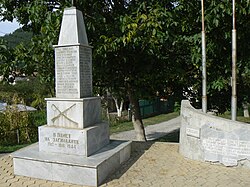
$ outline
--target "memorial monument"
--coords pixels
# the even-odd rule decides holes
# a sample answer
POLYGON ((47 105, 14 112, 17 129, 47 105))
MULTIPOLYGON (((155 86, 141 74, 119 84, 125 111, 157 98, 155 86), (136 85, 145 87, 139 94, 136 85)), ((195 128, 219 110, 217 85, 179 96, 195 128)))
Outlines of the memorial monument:
POLYGON ((190 159, 192 159, 206 162, 219 163, 225 166, 245 167, 250 169, 250 128, 249 124, 245 123, 222 118, 204 113, 196 109, 191 105, 189 101, 183 100, 181 106, 181 122, 180 135, 179 152, 184 156, 190 159))
POLYGON ((97 186, 103 182, 109 174, 113 172, 124 162, 130 157, 131 149, 131 142, 125 141, 113 141, 109 139, 109 125, 101 120, 101 101, 99 97, 92 97, 92 47, 89 46, 84 22, 82 12, 73 7, 64 9, 58 45, 54 46, 55 50, 55 64, 56 98, 46 98, 47 106, 47 125, 39 126, 39 143, 30 146, 13 153, 14 174, 37 178, 65 182, 82 185, 97 186))

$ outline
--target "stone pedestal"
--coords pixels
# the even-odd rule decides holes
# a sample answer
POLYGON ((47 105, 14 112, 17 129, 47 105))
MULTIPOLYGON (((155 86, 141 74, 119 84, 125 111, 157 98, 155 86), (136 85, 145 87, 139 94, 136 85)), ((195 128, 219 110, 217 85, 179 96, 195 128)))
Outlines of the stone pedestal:
POLYGON ((51 153, 39 151, 39 147, 36 143, 26 148, 20 150, 16 152, 11 156, 13 156, 14 174, 24 176, 56 181, 64 182, 81 185, 93 186, 97 186, 101 184, 107 177, 111 173, 118 169, 122 163, 129 159, 131 151, 131 142, 125 141, 111 141, 110 143, 94 154, 88 157, 67 154, 51 153))
POLYGON ((109 141, 109 125, 101 120, 101 101, 99 97, 92 97, 92 49, 88 44, 82 13, 74 7, 65 9, 62 22, 58 45, 55 46, 55 62, 56 98, 47 98, 47 125, 39 127, 39 143, 13 153, 14 171, 14 175, 21 175, 49 180, 59 181, 82 185, 97 186, 103 182, 107 176, 113 172, 124 162, 130 157, 131 151, 131 142, 113 141, 109 141))

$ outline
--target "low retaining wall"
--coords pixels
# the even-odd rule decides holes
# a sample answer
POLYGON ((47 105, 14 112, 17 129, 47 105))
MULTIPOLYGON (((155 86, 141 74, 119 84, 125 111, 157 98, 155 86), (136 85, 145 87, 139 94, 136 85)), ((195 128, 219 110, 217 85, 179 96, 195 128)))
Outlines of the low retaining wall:
POLYGON ((225 165, 226 166, 241 166, 250 167, 250 124, 233 121, 215 116, 204 113, 201 111, 194 109, 188 101, 184 100, 181 105, 181 122, 180 137, 179 152, 184 156, 191 159, 203 161, 217 162, 225 165))

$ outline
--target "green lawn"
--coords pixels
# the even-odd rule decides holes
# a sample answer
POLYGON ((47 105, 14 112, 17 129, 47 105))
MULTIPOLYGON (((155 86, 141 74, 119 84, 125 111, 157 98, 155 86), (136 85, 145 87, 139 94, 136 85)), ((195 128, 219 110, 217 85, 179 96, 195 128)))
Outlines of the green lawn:
MULTIPOLYGON (((163 114, 156 116, 144 119, 143 120, 144 126, 152 125, 160 123, 166 121, 170 120, 179 116, 179 112, 172 112, 174 113, 163 114)), ((126 122, 111 123, 110 128, 110 133, 116 133, 130 130, 134 129, 131 121, 124 121, 126 122)))
MULTIPOLYGON (((250 117, 248 118, 241 116, 237 116, 237 121, 241 122, 250 123, 250 117)), ((218 117, 226 118, 227 119, 231 119, 231 115, 230 112, 227 112, 223 114, 218 115, 220 116, 218 117)))
POLYGON ((5 146, 1 146, 0 144, 0 153, 9 153, 17 150, 27 146, 31 144, 21 144, 23 145, 19 145, 5 146))

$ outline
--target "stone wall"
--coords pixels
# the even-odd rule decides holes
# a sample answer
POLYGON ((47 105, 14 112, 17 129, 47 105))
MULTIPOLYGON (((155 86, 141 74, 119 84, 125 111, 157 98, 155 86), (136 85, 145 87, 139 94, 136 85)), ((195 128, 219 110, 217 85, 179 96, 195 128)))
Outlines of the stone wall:
POLYGON ((250 124, 234 121, 207 114, 199 110, 194 109, 188 101, 184 100, 181 105, 181 118, 180 141, 179 152, 184 156, 191 159, 203 161, 217 162, 222 164, 226 166, 244 166, 250 168, 250 124))

